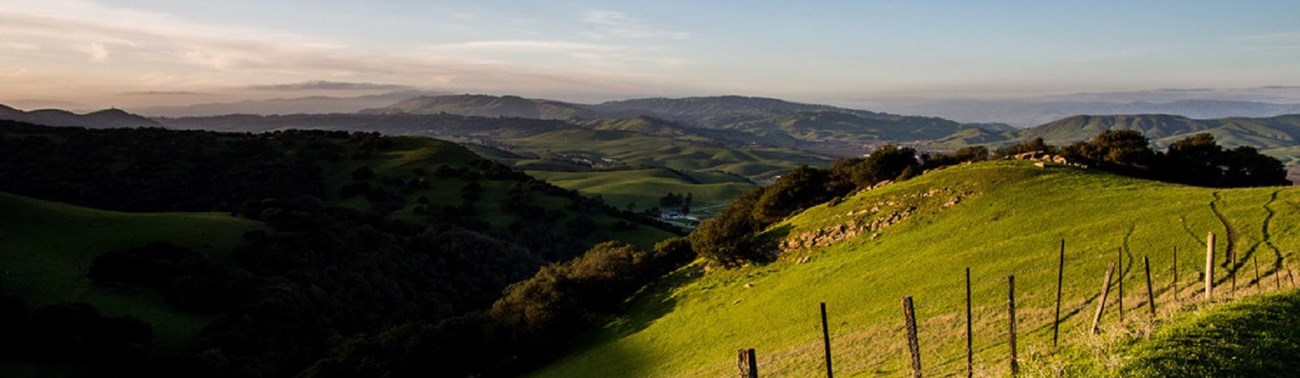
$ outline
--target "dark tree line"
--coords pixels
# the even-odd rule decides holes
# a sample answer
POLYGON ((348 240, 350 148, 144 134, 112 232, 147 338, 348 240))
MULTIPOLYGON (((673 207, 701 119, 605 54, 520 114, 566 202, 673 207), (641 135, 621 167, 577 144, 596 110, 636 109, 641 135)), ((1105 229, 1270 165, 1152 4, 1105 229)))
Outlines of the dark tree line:
POLYGON ((597 245, 576 259, 544 267, 529 279, 512 285, 489 309, 435 322, 419 321, 400 325, 370 336, 355 338, 347 343, 339 354, 317 363, 302 375, 313 378, 371 376, 415 377, 428 376, 509 376, 521 374, 559 356, 581 333, 603 324, 614 317, 628 298, 641 288, 693 259, 694 255, 686 239, 674 238, 658 244, 653 252, 644 252, 632 246, 614 242, 597 245))
POLYGON ((200 131, 179 131, 159 129, 92 129, 40 127, 0 120, 0 131, 8 135, 0 138, 0 191, 103 209, 130 211, 229 211, 249 198, 290 198, 303 195, 321 196, 325 193, 318 161, 335 161, 346 158, 335 144, 342 140, 375 148, 376 134, 310 131, 291 131, 262 134, 230 134, 200 131))
POLYGON ((1165 151, 1157 151, 1145 136, 1134 130, 1108 130, 1100 133, 1090 140, 1059 147, 1048 145, 1039 139, 1012 146, 999 151, 999 155, 1008 156, 1025 152, 1059 153, 1070 161, 1129 176, 1207 187, 1248 187, 1282 185, 1289 185, 1283 163, 1275 158, 1261 154, 1254 147, 1244 146, 1226 149, 1218 145, 1211 134, 1202 133, 1176 141, 1165 151))

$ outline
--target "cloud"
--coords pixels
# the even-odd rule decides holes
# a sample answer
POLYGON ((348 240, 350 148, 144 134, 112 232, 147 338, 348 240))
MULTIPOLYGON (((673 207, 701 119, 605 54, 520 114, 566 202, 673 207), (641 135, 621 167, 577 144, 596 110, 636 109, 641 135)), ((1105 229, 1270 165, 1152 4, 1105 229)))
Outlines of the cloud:
POLYGON ((476 41, 439 45, 434 47, 435 50, 446 52, 462 51, 481 52, 565 52, 588 51, 611 51, 626 50, 625 46, 610 45, 557 40, 487 40, 485 41, 476 41))
POLYGON ((86 46, 85 51, 87 54, 90 62, 99 63, 105 62, 109 55, 109 51, 105 47, 105 46, 99 43, 92 43, 86 46))
POLYGON ((306 82, 269 85, 258 85, 250 86, 246 87, 253 90, 284 91, 326 90, 331 91, 337 90, 341 91, 360 90, 380 90, 389 91, 414 89, 414 87, 405 85, 356 82, 316 81, 308 81, 306 82))
POLYGON ((1260 51, 1281 50, 1293 50, 1300 49, 1300 32, 1294 31, 1282 32, 1260 34, 1241 36, 1228 38, 1227 41, 1231 42, 1244 50, 1260 51))
POLYGON ((607 10, 589 10, 582 13, 579 18, 585 25, 587 29, 585 36, 595 39, 647 39, 670 40, 683 40, 689 38, 690 34, 686 32, 664 30, 658 29, 630 16, 623 12, 607 10))
MULTIPOLYGON (((307 81, 322 78, 351 83, 385 83, 416 87, 436 87, 449 91, 495 91, 522 94, 620 94, 656 90, 655 69, 680 64, 679 58, 670 57, 662 45, 605 43, 592 40, 555 40, 509 39, 437 45, 432 48, 407 47, 387 49, 370 45, 339 43, 314 35, 244 26, 230 26, 82 0, 0 0, 0 47, 40 48, 14 68, 40 68, 49 81, 40 84, 39 91, 86 97, 87 83, 117 90, 99 95, 107 96, 128 90, 147 91, 158 86, 166 91, 176 88, 205 88, 243 86, 253 83, 307 81), (93 78, 82 74, 77 65, 83 57, 104 67, 93 78), (152 81, 151 73, 165 74, 165 81, 152 81)), ((605 35, 638 38, 685 36, 647 29, 619 13, 602 13, 589 16, 592 31, 605 35)), ((326 83, 314 83, 318 90, 349 87, 326 83)), ((0 88, 0 93, 18 91, 16 87, 0 88)))
POLYGON ((29 51, 34 51, 41 50, 39 46, 31 43, 21 42, 0 42, 0 49, 6 50, 29 51))
POLYGON ((130 96, 192 96, 207 95, 207 93, 191 91, 134 91, 130 92, 122 92, 121 95, 130 96))

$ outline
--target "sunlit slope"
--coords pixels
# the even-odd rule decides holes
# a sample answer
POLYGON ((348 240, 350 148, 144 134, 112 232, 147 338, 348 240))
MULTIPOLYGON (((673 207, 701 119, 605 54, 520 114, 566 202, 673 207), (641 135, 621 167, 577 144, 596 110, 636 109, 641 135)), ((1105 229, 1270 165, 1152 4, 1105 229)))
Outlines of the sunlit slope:
POLYGON ((86 275, 96 256, 112 251, 144 246, 155 241, 168 241, 209 255, 222 256, 230 252, 241 240, 244 232, 264 228, 260 223, 217 213, 124 213, 98 210, 0 193, 0 262, 0 284, 6 294, 23 300, 29 308, 56 303, 80 301, 92 304, 102 313, 109 316, 131 315, 149 323, 161 343, 176 345, 188 343, 213 316, 176 311, 166 304, 158 293, 149 289, 127 287, 97 288, 86 275))
MULTIPOLYGON (((997 162, 945 168, 912 180, 859 193, 835 205, 820 205, 772 228, 792 250, 773 264, 728 271, 679 271, 634 300, 626 316, 587 338, 573 354, 535 374, 546 377, 649 376, 721 376, 734 374, 737 348, 756 348, 763 376, 814 376, 823 371, 818 302, 828 302, 836 374, 845 376, 905 374, 907 367, 900 297, 914 296, 926 375, 964 374, 964 268, 972 268, 977 374, 1007 375, 1007 275, 1016 274, 1020 356, 1025 369, 1044 369, 1051 344, 1058 244, 1067 239, 1061 354, 1054 363, 1072 373, 1100 374, 1105 365, 1091 360, 1088 330, 1106 267, 1123 251, 1124 304, 1129 322, 1146 315, 1142 256, 1150 255, 1159 311, 1172 307, 1173 295, 1169 289, 1173 247, 1178 247, 1181 297, 1185 302, 1198 295, 1198 270, 1203 269, 1206 232, 1217 233, 1221 252, 1230 244, 1242 262, 1258 257, 1265 278, 1280 264, 1279 256, 1295 248, 1300 192, 1292 188, 1214 189, 1178 186, 1065 167, 1042 169, 1020 162, 997 162), (825 245, 801 250, 800 245, 825 245)), ((1102 325, 1114 325, 1115 287, 1102 325)), ((1237 285, 1248 287, 1254 273, 1243 269, 1237 285)), ((1231 291, 1219 267, 1221 298, 1231 291)))
POLYGON ((638 210, 658 205, 659 198, 670 192, 680 194, 691 193, 693 197, 693 207, 707 211, 714 210, 756 186, 740 177, 717 173, 706 176, 699 174, 689 175, 672 171, 664 168, 643 168, 645 169, 576 172, 536 171, 526 171, 528 174, 561 187, 574 189, 584 193, 600 194, 607 203, 620 207, 633 202, 638 210))

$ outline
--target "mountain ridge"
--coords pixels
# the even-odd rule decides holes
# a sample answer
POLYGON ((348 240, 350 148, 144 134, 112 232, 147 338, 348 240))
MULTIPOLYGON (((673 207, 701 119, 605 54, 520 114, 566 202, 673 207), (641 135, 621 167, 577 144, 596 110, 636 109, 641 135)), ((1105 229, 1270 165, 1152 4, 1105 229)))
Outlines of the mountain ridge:
POLYGON ((157 121, 116 108, 112 108, 81 114, 59 109, 40 109, 29 111, 24 111, 0 104, 0 120, 30 123, 39 125, 52 126, 96 128, 163 127, 157 121))

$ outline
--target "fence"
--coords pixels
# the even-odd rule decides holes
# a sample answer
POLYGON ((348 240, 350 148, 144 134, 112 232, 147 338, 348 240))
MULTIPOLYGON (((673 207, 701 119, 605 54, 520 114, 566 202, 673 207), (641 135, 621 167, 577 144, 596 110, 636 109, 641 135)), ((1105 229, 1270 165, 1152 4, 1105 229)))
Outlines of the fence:
MULTIPOLYGON (((1213 232, 1207 234, 1206 247, 1206 267, 1204 277, 1204 303, 1212 303, 1216 285, 1229 284, 1233 300, 1237 298, 1236 272, 1246 263, 1238 262, 1230 248, 1226 252, 1225 259, 1230 262, 1226 270, 1227 277, 1219 277, 1227 282, 1215 283, 1216 239, 1213 232)), ((1124 260, 1122 247, 1117 261, 1108 264, 1100 290, 1098 303, 1093 316, 1090 332, 1095 334, 1099 332, 1112 284, 1117 287, 1117 319, 1122 323, 1124 318, 1123 293, 1123 274, 1115 276, 1117 265, 1122 269, 1124 260)), ((901 301, 908 358, 912 377, 923 377, 921 346, 913 296, 904 296, 901 301)), ((1009 347, 1007 359, 1009 375, 1019 375, 1020 363, 1017 347, 1016 292, 1014 275, 1007 275, 1008 312, 1007 339, 1009 347)), ((975 375, 974 364, 971 282, 971 271, 968 266, 965 270, 965 319, 966 375, 971 378, 975 375)), ((1055 314, 1052 320, 1052 351, 1058 350, 1061 317, 1062 289, 1066 265, 1065 240, 1061 240, 1058 262, 1055 303, 1055 314)), ((820 305, 821 326, 823 342, 825 371, 828 378, 833 378, 834 374, 831 347, 831 339, 827 319, 827 304, 823 301, 820 305)), ((741 378, 758 378, 759 368, 754 349, 739 349, 738 365, 741 378)), ((1142 258, 1147 307, 1153 320, 1157 318, 1155 287, 1152 279, 1149 255, 1142 258)), ((1294 276, 1283 258, 1278 257, 1277 268, 1273 271, 1275 289, 1282 290, 1282 274, 1286 274, 1291 287, 1295 287, 1294 276)), ((1175 247, 1172 252, 1172 278, 1170 286, 1175 302, 1179 302, 1178 295, 1178 251, 1175 247)), ((1258 255, 1253 255, 1254 280, 1248 283, 1262 289, 1264 283, 1259 268, 1258 255)))

